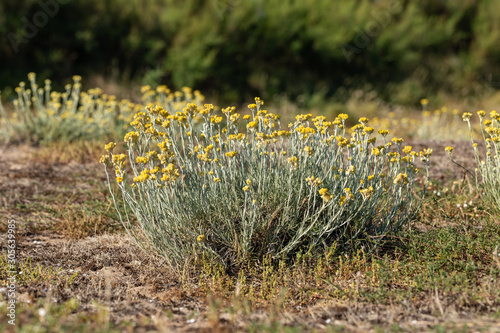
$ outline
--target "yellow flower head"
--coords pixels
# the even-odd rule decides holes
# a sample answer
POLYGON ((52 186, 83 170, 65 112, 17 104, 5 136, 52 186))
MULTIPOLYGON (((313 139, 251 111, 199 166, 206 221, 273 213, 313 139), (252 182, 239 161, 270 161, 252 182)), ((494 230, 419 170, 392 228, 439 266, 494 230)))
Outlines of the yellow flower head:
POLYGON ((359 191, 363 197, 365 199, 369 199, 374 192, 374 188, 371 186, 367 189, 360 189, 359 191))
POLYGON ((109 143, 104 146, 106 147, 104 147, 106 151, 111 152, 112 152, 115 147, 116 147, 116 143, 112 142, 109 142, 109 143))
POLYGON ((222 117, 216 116, 211 116, 211 123, 215 123, 216 124, 220 123, 223 119, 222 117))
POLYGON ((359 119, 359 123, 364 124, 362 125, 366 125, 369 121, 370 120, 366 117, 363 117, 359 119))
POLYGON ((397 138, 395 137, 391 139, 392 142, 398 144, 402 143, 403 141, 403 139, 401 138, 397 138))
POLYGON ((394 184, 402 183, 404 184, 408 183, 408 177, 407 173, 399 173, 394 179, 394 184))
POLYGON ((499 133, 500 135, 500 130, 499 128, 488 126, 485 130, 489 135, 493 137, 498 135, 499 133))
POLYGON ((377 132, 384 137, 388 135, 389 133, 389 131, 387 130, 381 130, 377 132))
POLYGON ((305 179, 310 186, 318 186, 322 184, 322 181, 314 176, 312 176, 305 179))
POLYGON ((230 158, 231 158, 237 155, 238 153, 235 151, 232 151, 225 153, 226 156, 230 158))
POLYGON ((333 197, 333 195, 329 193, 327 188, 323 188, 319 190, 319 193, 321 197, 326 203, 330 201, 333 197))
POLYGON ((363 131, 364 127, 363 125, 359 124, 355 125, 350 129, 354 132, 359 132, 363 131))
POLYGON ((289 158, 287 158, 288 163, 291 164, 291 165, 293 169, 297 169, 298 165, 298 161, 297 157, 293 156, 289 158))
POLYGON ((204 241, 205 237, 205 235, 200 235, 197 237, 197 241, 200 242, 204 241))
POLYGON ((257 126, 258 122, 256 121, 252 121, 250 122, 246 125, 247 129, 253 129, 257 126))
POLYGON ((374 129, 375 128, 369 127, 364 127, 364 132, 368 134, 369 134, 373 133, 374 129))
POLYGON ((99 162, 106 165, 111 165, 111 163, 110 156, 108 155, 104 155, 100 158, 99 162))
POLYGON ((324 194, 328 193, 328 189, 327 188, 323 188, 319 190, 319 194, 322 195, 326 195, 324 194))
POLYGON ((427 157, 431 155, 433 151, 433 149, 429 148, 425 149, 424 150, 424 151, 420 153, 421 156, 425 156, 427 157))
POLYGON ((304 149, 305 152, 308 153, 309 156, 313 154, 314 152, 314 150, 308 146, 305 146, 304 149))
POLYGON ((305 122, 309 119, 312 118, 312 114, 300 114, 302 115, 297 115, 296 118, 297 122, 305 122))

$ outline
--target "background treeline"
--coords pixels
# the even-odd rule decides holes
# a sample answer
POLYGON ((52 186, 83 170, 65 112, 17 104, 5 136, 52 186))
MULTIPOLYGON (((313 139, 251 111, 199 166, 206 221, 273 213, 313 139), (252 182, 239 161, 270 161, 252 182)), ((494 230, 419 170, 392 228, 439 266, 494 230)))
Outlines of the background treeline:
POLYGON ((276 94, 286 94, 287 98, 299 101, 305 97, 320 94, 325 97, 343 98, 343 93, 352 89, 374 90, 385 101, 401 104, 416 104, 420 98, 440 94, 464 96, 474 94, 485 86, 496 88, 495 79, 500 80, 500 0, 464 0, 460 1, 432 0, 409 1, 387 0, 301 0, 23 0, 1 0, 0 5, 0 31, 3 41, 0 45, 0 87, 13 87, 31 71, 60 82, 77 73, 87 77, 98 75, 120 82, 155 84, 163 83, 178 88, 185 85, 195 87, 223 102, 241 101, 257 95, 267 98, 276 94))

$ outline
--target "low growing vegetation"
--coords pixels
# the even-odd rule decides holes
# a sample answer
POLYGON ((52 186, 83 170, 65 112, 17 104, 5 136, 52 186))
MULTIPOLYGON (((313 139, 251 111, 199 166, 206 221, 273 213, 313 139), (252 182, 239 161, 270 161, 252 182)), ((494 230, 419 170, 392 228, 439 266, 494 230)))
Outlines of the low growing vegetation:
MULTIPOLYGON (((142 102, 123 110, 101 91, 94 97, 80 89, 78 76, 64 94, 37 87, 34 74, 30 74, 30 88, 20 85, 13 109, 2 109, 0 121, 7 142, 44 143, 37 147, 4 144, 0 153, 0 215, 16 219, 17 330, 21 332, 44 331, 117 332, 137 330, 301 331, 499 331, 500 306, 499 129, 499 113, 479 111, 480 126, 473 125, 471 113, 462 114, 461 125, 471 130, 471 155, 466 154, 467 143, 441 141, 405 142, 399 137, 388 138, 389 130, 371 128, 376 121, 362 117, 353 125, 344 113, 329 121, 325 117, 302 114, 283 127, 279 115, 265 109, 259 97, 241 114, 233 107, 220 109, 210 104, 202 105, 203 95, 188 88, 173 93, 166 87, 142 87, 142 102), (106 144, 107 153, 99 160, 106 165, 106 174, 97 162, 104 142, 123 135, 123 142, 106 144), (98 120, 106 120, 109 126, 102 128, 98 120)), ((0 313, 6 312, 6 280, 12 274, 4 255, 0 255, 0 313)), ((424 102, 423 117, 457 117, 456 112, 428 113, 424 102)), ((0 321, 0 331, 11 330, 6 321, 0 321)), ((458 123, 442 130, 457 131, 458 123)), ((412 138, 419 138, 423 132, 415 132, 412 138)), ((3 219, 0 230, 7 230, 3 219)))
POLYGON ((111 142, 105 147, 111 154, 102 157, 101 162, 114 168, 116 181, 129 208, 140 224, 148 243, 177 268, 198 257, 215 257, 226 266, 237 265, 269 255, 275 258, 288 258, 298 251, 321 252, 333 245, 346 249, 373 248, 387 234, 398 230, 409 222, 422 202, 414 196, 417 169, 413 161, 420 156, 427 170, 431 148, 419 153, 412 151, 412 146, 402 146, 403 139, 395 138, 386 143, 387 130, 381 130, 382 144, 378 146, 368 119, 364 118, 347 133, 345 122, 347 115, 341 114, 331 122, 320 116, 298 115, 285 131, 281 128, 279 116, 262 109, 263 101, 257 97, 248 107, 251 113, 242 117, 233 107, 223 108, 221 117, 215 113, 213 105, 207 104, 202 108, 191 102, 179 113, 174 108, 149 107, 135 115, 131 124, 136 130, 125 135, 129 155, 112 153, 116 143, 111 142), (129 164, 134 179, 127 179, 126 169, 129 164))
MULTIPOLYGON (((486 119, 486 113, 483 109, 476 112, 479 117, 481 132, 483 141, 486 147, 486 154, 485 159, 481 159, 478 147, 478 143, 474 142, 474 138, 472 134, 471 120, 472 114, 468 112, 464 113, 462 117, 467 124, 470 130, 472 146, 474 149, 474 156, 476 164, 475 173, 475 177, 477 185, 484 193, 485 199, 490 205, 493 210, 498 214, 500 211, 500 158, 499 154, 500 148, 500 130, 499 126, 500 120, 500 115, 493 109, 489 115, 489 119, 486 119)), ((446 149, 451 157, 453 147, 447 147, 446 149)))
POLYGON ((93 88, 86 91, 81 91, 81 77, 77 75, 73 76, 73 84, 66 84, 64 92, 52 91, 51 80, 45 80, 43 88, 38 85, 35 73, 28 73, 29 87, 22 81, 15 90, 17 97, 11 101, 13 110, 6 110, 0 100, 0 127, 2 131, 0 138, 7 141, 20 142, 28 142, 34 144, 44 144, 92 141, 96 140, 103 141, 107 138, 123 133, 135 112, 143 109, 145 105, 172 103, 178 110, 191 100, 198 102, 202 101, 204 97, 197 91, 192 94, 190 89, 184 87, 184 92, 172 92, 165 86, 160 86, 154 91, 148 85, 141 88, 143 105, 132 103, 129 99, 117 100, 116 96, 105 94, 101 88, 93 88), (179 105, 180 97, 185 97, 185 104, 179 105))

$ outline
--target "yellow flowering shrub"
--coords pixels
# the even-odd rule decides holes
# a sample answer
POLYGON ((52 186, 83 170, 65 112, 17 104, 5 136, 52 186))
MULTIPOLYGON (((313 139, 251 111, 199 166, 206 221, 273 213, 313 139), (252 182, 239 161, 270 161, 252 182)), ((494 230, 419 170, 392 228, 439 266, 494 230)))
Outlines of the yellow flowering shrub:
MULTIPOLYGON (((473 133, 473 126, 471 122, 472 113, 467 112, 462 115, 463 121, 467 123, 469 129, 471 142, 473 148, 476 163, 475 176, 476 184, 484 193, 483 197, 489 202, 493 210, 500 212, 500 125, 500 115, 497 111, 493 110, 488 114, 483 110, 478 110, 477 114, 479 118, 479 124, 481 136, 486 148, 485 158, 481 158, 478 147, 478 143, 474 141, 475 137, 473 133)), ((453 147, 447 146, 445 150, 453 161, 452 157, 453 147)))
MULTIPOLYGON (((107 144, 108 154, 101 159, 105 165, 113 164, 116 182, 132 214, 136 216, 146 238, 136 237, 137 242, 147 242, 174 265, 182 265, 196 255, 210 255, 227 265, 239 264, 250 258, 259 259, 266 255, 289 257, 299 250, 319 250, 336 243, 341 246, 375 246, 386 234, 406 225, 421 204, 413 194, 417 170, 415 160, 422 159, 427 170, 431 149, 416 153, 398 137, 386 142, 387 130, 380 131, 380 137, 371 136, 375 129, 367 126, 369 119, 364 118, 348 132, 346 124, 347 115, 341 114, 332 121, 306 114, 297 116, 296 121, 282 129, 279 116, 265 110, 261 98, 248 106, 251 115, 241 117, 235 108, 224 108, 218 116, 213 105, 188 103, 180 112, 172 104, 149 106, 134 115, 131 125, 133 129, 123 139, 129 148, 126 164, 111 150, 114 144, 107 144)), ((124 226, 129 227, 128 220, 124 217, 124 226)))
POLYGON ((0 125, 2 129, 4 139, 16 141, 22 141, 39 142, 87 140, 98 139, 112 134, 121 115, 126 114, 133 114, 135 105, 127 100, 118 101, 115 96, 105 95, 101 89, 97 88, 86 91, 81 91, 81 76, 73 75, 73 83, 65 86, 63 92, 53 91, 50 80, 45 80, 43 86, 38 86, 35 73, 28 73, 29 85, 22 81, 15 90, 17 97, 12 101, 14 112, 8 115, 4 108, 0 106, 0 125))
MULTIPOLYGON (((124 127, 128 127, 135 113, 143 109, 145 105, 163 105, 180 111, 191 101, 199 102, 203 100, 203 96, 197 91, 191 93, 191 89, 186 88, 181 92, 172 93, 166 86, 160 86, 154 90, 147 86, 142 87, 142 104, 136 104, 127 99, 119 100, 114 96, 106 94, 99 88, 95 88, 85 91, 81 91, 81 77, 77 75, 73 76, 73 83, 65 86, 63 92, 53 91, 51 80, 45 80, 43 88, 37 84, 35 73, 28 73, 28 79, 29 83, 21 82, 15 90, 17 96, 12 103, 13 112, 9 114, 0 102, 0 137, 5 140, 39 142, 89 140, 103 139, 110 136, 123 135, 124 127)), ((126 139, 132 141, 137 139, 138 134, 131 132, 126 139)))

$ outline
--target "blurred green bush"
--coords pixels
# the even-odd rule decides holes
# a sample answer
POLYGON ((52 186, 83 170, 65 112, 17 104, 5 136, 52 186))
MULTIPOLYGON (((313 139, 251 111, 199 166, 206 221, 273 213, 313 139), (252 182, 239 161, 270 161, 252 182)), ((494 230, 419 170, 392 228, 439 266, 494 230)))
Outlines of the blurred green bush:
POLYGON ((444 0, 405 1, 399 0, 359 1, 325 0, 108 0, 3 0, 0 4, 0 34, 6 39, 0 45, 0 87, 9 86, 24 78, 26 72, 35 71, 42 77, 52 77, 56 83, 77 73, 87 76, 98 73, 119 81, 140 81, 135 83, 156 84, 163 83, 177 87, 194 86, 219 98, 220 103, 240 101, 256 95, 264 97, 284 92, 293 100, 321 92, 326 96, 334 96, 339 87, 373 89, 385 100, 401 104, 418 103, 421 97, 433 95, 439 92, 466 95, 475 94, 482 85, 492 86, 488 80, 500 77, 500 2, 491 0, 448 1, 444 0))

